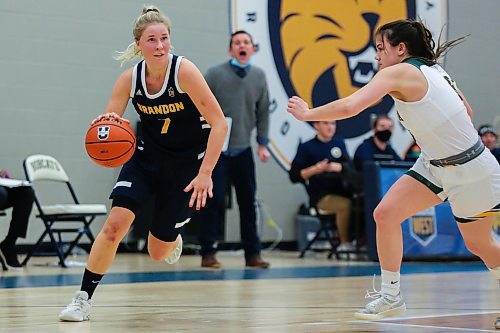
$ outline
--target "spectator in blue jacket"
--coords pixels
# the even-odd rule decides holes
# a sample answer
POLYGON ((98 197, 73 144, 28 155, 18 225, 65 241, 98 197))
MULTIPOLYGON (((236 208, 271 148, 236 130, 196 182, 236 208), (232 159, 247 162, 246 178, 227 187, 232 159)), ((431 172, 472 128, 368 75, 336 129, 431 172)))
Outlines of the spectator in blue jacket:
POLYGON ((347 175, 352 169, 352 163, 350 159, 343 139, 334 137, 336 126, 336 121, 318 121, 312 123, 318 134, 312 139, 299 145, 296 156, 293 160, 289 174, 292 183, 305 183, 310 201, 310 205, 314 206, 328 214, 336 213, 336 223, 339 235, 340 241, 337 251, 354 251, 354 247, 349 241, 349 224, 352 207, 351 192, 348 181, 347 175))
POLYGON ((362 170, 363 164, 367 161, 374 161, 381 160, 386 161, 388 160, 401 161, 401 158, 392 147, 389 142, 390 137, 391 137, 394 124, 392 119, 388 116, 384 114, 379 114, 372 125, 372 130, 374 135, 367 139, 361 144, 358 147, 353 158, 355 166, 357 170, 362 170))

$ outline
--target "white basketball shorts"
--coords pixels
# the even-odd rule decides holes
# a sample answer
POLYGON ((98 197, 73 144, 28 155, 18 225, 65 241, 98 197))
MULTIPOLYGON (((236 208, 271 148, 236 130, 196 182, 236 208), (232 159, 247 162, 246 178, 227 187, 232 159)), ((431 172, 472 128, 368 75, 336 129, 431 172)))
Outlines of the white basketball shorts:
POLYGON ((479 156, 464 164, 456 166, 444 167, 437 167, 430 164, 429 161, 420 156, 417 160, 414 165, 406 174, 418 180, 426 186, 443 200, 448 200, 452 209, 453 214, 458 222, 470 222, 496 213, 500 211, 500 165, 490 151, 486 148, 479 156))

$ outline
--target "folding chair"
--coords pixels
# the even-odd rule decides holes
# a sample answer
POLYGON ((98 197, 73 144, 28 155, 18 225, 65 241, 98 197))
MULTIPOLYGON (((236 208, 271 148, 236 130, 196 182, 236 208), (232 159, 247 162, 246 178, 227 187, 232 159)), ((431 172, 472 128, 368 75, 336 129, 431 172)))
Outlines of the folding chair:
POLYGON ((25 159, 23 165, 27 180, 31 182, 35 191, 35 203, 38 211, 36 216, 42 220, 45 226, 45 230, 39 238, 35 245, 28 253, 22 264, 25 265, 37 250, 48 234, 51 245, 55 250, 59 259, 59 265, 66 268, 65 258, 69 255, 80 240, 83 235, 86 235, 91 242, 94 243, 94 237, 89 227, 96 216, 107 214, 107 210, 105 204, 80 204, 67 175, 62 166, 54 157, 40 154, 29 156, 25 159), (44 205, 41 199, 41 192, 46 193, 49 187, 51 189, 56 188, 65 193, 69 190, 68 199, 72 203, 67 203, 44 205), (81 223, 81 227, 72 227, 60 228, 54 226, 60 222, 65 223, 72 222, 81 223), (76 233, 76 237, 71 241, 64 241, 61 235, 66 233, 76 233), (46 191, 36 191, 43 186, 46 191), (57 186, 56 183, 65 184, 68 186, 57 186), (68 246, 66 250, 64 248, 65 244, 68 246), (42 185, 42 182, 47 184, 42 185))
POLYGON ((336 214, 324 214, 321 210, 314 206, 309 207, 309 215, 317 218, 319 222, 319 226, 315 233, 313 237, 301 251, 299 257, 299 258, 303 258, 308 250, 311 250, 315 242, 322 241, 329 241, 331 248, 330 253, 328 257, 329 259, 334 254, 336 248, 340 243, 336 229, 336 214))
POLYGON ((303 258, 308 250, 311 250, 315 242, 322 241, 328 241, 331 247, 328 257, 330 259, 334 254, 338 260, 339 258, 336 249, 340 243, 340 239, 337 231, 336 220, 337 217, 335 213, 330 214, 318 208, 312 200, 313 196, 308 181, 303 184, 309 197, 308 215, 317 218, 319 223, 319 226, 312 239, 308 241, 307 245, 300 252, 299 258, 303 258))

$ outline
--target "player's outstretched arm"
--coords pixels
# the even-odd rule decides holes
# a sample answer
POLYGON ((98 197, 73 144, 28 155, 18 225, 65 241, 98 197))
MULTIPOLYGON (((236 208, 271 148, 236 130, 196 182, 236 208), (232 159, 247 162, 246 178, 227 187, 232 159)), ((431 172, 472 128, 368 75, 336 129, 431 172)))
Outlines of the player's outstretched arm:
POLYGON ((384 69, 377 73, 369 83, 349 96, 342 98, 321 106, 311 109, 308 106, 300 97, 294 96, 289 99, 287 111, 296 118, 303 121, 323 121, 344 119, 352 117, 358 114, 381 99, 386 95, 398 89, 398 79, 403 69, 400 66, 396 65, 384 69))

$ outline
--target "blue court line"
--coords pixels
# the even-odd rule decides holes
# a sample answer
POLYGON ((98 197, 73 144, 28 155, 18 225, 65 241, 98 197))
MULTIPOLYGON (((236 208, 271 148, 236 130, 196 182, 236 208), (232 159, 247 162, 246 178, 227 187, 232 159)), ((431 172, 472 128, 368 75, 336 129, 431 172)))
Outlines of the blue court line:
MULTIPOLYGON (((106 274, 101 283, 109 284, 160 282, 183 281, 210 281, 233 280, 276 279, 291 279, 367 276, 381 273, 378 263, 364 265, 342 266, 328 266, 296 267, 263 269, 236 269, 212 270, 179 271, 157 272, 146 272, 112 273, 106 274)), ((7 276, 0 276, 0 288, 16 288, 62 286, 81 285, 81 274, 60 274, 55 275, 7 276)), ((479 271, 487 271, 486 267, 481 262, 465 263, 403 263, 401 274, 479 271)))

